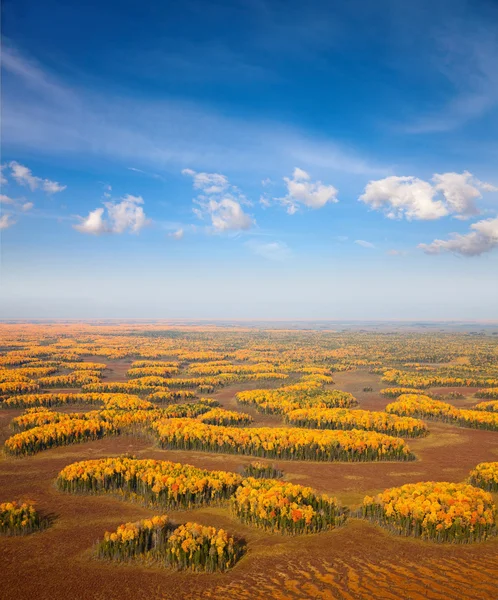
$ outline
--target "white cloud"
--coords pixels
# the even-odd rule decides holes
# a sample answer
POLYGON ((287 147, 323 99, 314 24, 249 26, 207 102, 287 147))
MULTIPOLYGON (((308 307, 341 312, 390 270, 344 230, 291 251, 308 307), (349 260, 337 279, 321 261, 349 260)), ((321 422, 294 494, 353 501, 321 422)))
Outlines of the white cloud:
POLYGON ((403 256, 407 253, 404 251, 395 249, 391 249, 387 251, 387 254, 390 256, 403 256))
POLYGON ((246 198, 237 187, 230 184, 226 176, 216 173, 199 173, 191 169, 183 169, 182 174, 192 177, 194 188, 203 192, 195 198, 194 202, 200 208, 193 208, 194 214, 200 219, 208 217, 214 230, 218 232, 235 231, 242 231, 250 229, 254 222, 251 216, 243 210, 242 204, 250 204, 246 198))
POLYGON ((227 177, 221 174, 215 173, 196 172, 191 169, 183 169, 182 172, 183 175, 191 176, 193 179, 193 184, 194 188, 200 190, 208 195, 220 194, 229 189, 230 185, 227 177))
POLYGON ((334 186, 324 184, 320 181, 312 182, 309 174, 305 171, 297 167, 294 170, 292 178, 284 177, 287 189, 287 195, 282 198, 275 198, 275 201, 286 207, 288 214, 295 214, 301 204, 309 208, 316 209, 322 208, 328 203, 338 203, 337 197, 338 191, 334 186))
POLYGON ((398 219, 404 216, 409 220, 415 219, 428 220, 437 219, 447 215, 448 211, 441 200, 434 201, 435 190, 429 183, 414 177, 402 177, 392 176, 379 180, 371 181, 367 184, 364 194, 358 199, 376 210, 383 210, 387 217, 391 219, 398 219))
POLYGON ((466 234, 453 234, 451 238, 447 240, 436 239, 430 244, 420 244, 419 248, 423 249, 426 254, 439 254, 443 252, 450 252, 466 256, 477 256, 492 250, 498 246, 498 217, 480 221, 471 225, 471 231, 466 234))
POLYGON ((271 202, 269 198, 265 195, 264 194, 260 196, 260 199, 259 202, 262 207, 267 208, 271 206, 271 202))
POLYGON ((221 201, 211 200, 206 205, 206 212, 210 215, 212 224, 215 230, 222 232, 225 231, 233 231, 248 230, 254 223, 253 219, 246 213, 243 210, 240 203, 230 198, 223 198, 221 201))
POLYGON ((10 161, 9 166, 11 169, 12 176, 18 184, 28 187, 33 191, 39 188, 50 194, 61 192, 68 187, 57 182, 41 178, 33 175, 30 169, 22 165, 15 161, 10 161))
POLYGON ((181 228, 177 230, 168 234, 168 238, 169 237, 175 240, 181 240, 184 236, 184 230, 181 228))
POLYGON ((121 234, 127 231, 131 233, 137 233, 145 226, 149 223, 142 206, 139 206, 144 202, 141 196, 128 195, 123 197, 119 203, 109 201, 104 203, 105 208, 100 207, 90 212, 86 218, 79 217, 81 223, 72 227, 84 234, 99 235, 105 233, 121 234), (107 212, 107 218, 104 217, 104 212, 106 208, 107 212))
POLYGON ((0 194, 0 204, 4 204, 13 205, 16 203, 15 200, 6 195, 2 194, 0 194))
POLYGON ((12 219, 11 215, 7 214, 3 214, 0 218, 0 230, 6 229, 10 227, 16 223, 16 221, 12 220, 12 219))
POLYGON ((111 232, 120 234, 128 230, 132 233, 137 233, 148 223, 143 209, 140 205, 144 202, 142 196, 135 196, 127 194, 120 203, 109 202, 105 202, 111 225, 111 232))
POLYGON ((450 212, 455 213, 463 218, 475 215, 479 213, 474 201, 483 197, 478 187, 487 192, 498 191, 498 189, 490 184, 481 182, 473 177, 467 170, 462 173, 455 173, 435 174, 433 178, 436 190, 441 191, 446 201, 450 212))
POLYGON ((252 240, 246 243, 246 245, 254 254, 273 261, 283 261, 291 256, 291 249, 283 242, 265 242, 263 243, 252 240))
POLYGON ((404 177, 391 176, 386 178, 369 182, 359 200, 370 206, 373 210, 382 210, 389 219, 425 220, 435 220, 451 214, 462 219, 466 218, 479 213, 474 201, 482 196, 480 191, 498 191, 492 184, 482 183, 466 170, 462 173, 453 173, 435 174, 432 180, 434 184, 412 176, 404 177))
POLYGON ((363 240, 355 240, 354 243, 365 248, 372 249, 376 248, 375 247, 375 245, 370 242, 363 240))
POLYGON ((4 194, 0 194, 0 204, 13 206, 14 208, 23 212, 26 212, 30 210, 34 207, 34 202, 22 202, 22 200, 16 200, 4 194))
POLYGON ((0 165, 0 184, 3 185, 7 184, 8 182, 7 178, 3 175, 3 169, 6 168, 7 165, 0 165))
POLYGON ((86 218, 79 217, 81 220, 81 224, 72 226, 78 231, 85 234, 98 235, 109 232, 108 224, 103 218, 104 208, 97 208, 89 213, 86 218))

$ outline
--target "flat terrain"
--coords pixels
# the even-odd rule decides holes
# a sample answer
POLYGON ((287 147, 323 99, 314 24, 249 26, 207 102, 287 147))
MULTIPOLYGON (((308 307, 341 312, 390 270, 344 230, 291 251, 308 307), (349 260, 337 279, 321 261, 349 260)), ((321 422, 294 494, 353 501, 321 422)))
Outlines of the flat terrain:
MULTIPOLYGON (((138 600, 221 598, 274 599, 315 598, 335 600, 431 599, 438 600, 495 600, 498 596, 498 539, 468 546, 442 545, 397 537, 376 526, 351 518, 345 527, 328 533, 296 537, 265 533, 243 525, 231 517, 226 506, 167 513, 176 521, 196 520, 201 523, 224 528, 247 539, 249 551, 230 573, 216 575, 180 573, 137 565, 112 565, 92 559, 92 547, 105 531, 115 529, 121 522, 137 520, 158 512, 108 496, 81 496, 59 493, 54 486, 55 477, 64 466, 78 460, 110 456, 128 452, 137 456, 178 461, 206 468, 238 471, 254 458, 198 452, 160 450, 145 439, 123 436, 48 450, 28 458, 16 459, 3 457, 0 463, 2 498, 32 498, 45 513, 55 513, 53 526, 45 531, 22 538, 1 538, 0 543, 2 599, 88 599, 131 598, 138 600)), ((405 463, 321 463, 274 461, 284 472, 286 479, 335 495, 344 503, 353 506, 359 504, 365 495, 405 483, 429 480, 462 481, 477 463, 487 460, 498 460, 498 440, 495 432, 458 428, 448 425, 431 423, 429 437, 408 441, 418 461, 405 463)), ((378 393, 381 386, 379 377, 362 370, 335 374, 336 388, 351 392, 360 400, 360 408, 382 410, 389 401, 378 393), (373 387, 373 392, 363 392, 363 387, 373 387)), ((249 384, 224 389, 213 396, 226 408, 250 412, 255 418, 255 426, 281 426, 280 417, 262 415, 253 409, 238 405, 234 397, 236 391, 258 386, 249 384)), ((2 410, 0 414, 1 443, 9 434, 9 422, 20 410, 2 410)), ((108 380, 123 380, 129 362, 116 360, 107 374, 108 380)), ((473 402, 466 398, 454 402, 462 407, 473 402)), ((473 389, 459 388, 468 397, 473 389)))

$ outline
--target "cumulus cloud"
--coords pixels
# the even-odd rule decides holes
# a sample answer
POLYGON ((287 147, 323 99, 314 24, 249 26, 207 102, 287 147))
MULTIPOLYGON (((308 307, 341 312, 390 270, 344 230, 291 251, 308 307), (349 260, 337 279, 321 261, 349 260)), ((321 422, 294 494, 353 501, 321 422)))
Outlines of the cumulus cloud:
POLYGON ((52 194, 64 191, 68 187, 48 179, 44 179, 33 175, 30 169, 22 165, 15 161, 11 161, 9 164, 12 176, 18 184, 28 187, 33 191, 39 188, 48 193, 48 194, 52 194))
POLYGON ((177 230, 168 234, 169 237, 176 240, 181 240, 184 236, 184 230, 181 228, 177 230))
POLYGON ((479 221, 471 225, 469 234, 452 234, 451 238, 447 240, 436 239, 430 244, 420 244, 419 248, 423 249, 426 254, 439 254, 443 252, 450 252, 465 256, 477 256, 490 251, 498 247, 498 217, 479 221))
POLYGON ((435 174, 433 178, 435 185, 435 189, 442 192, 448 206, 450 212, 455 213, 461 218, 470 217, 480 213, 475 204, 475 200, 482 198, 481 190, 487 192, 498 191, 498 188, 488 183, 482 182, 473 177, 470 172, 465 171, 461 174, 455 173, 435 174))
POLYGON ((21 205, 21 209, 23 212, 27 212, 33 208, 34 207, 34 203, 32 202, 26 202, 21 205))
POLYGON ((424 220, 435 220, 450 215, 463 219, 468 218, 479 213, 474 201, 482 197, 482 192, 498 191, 494 185, 477 180, 468 170, 460 174, 451 172, 442 174, 435 174, 432 179, 432 183, 412 176, 404 177, 392 176, 369 182, 359 200, 370 206, 373 210, 382 210, 389 219, 424 220))
POLYGON ((194 214, 200 219, 209 218, 213 229, 217 232, 238 231, 244 231, 250 229, 254 223, 253 218, 242 209, 242 204, 250 204, 246 198, 236 186, 231 185, 226 176, 216 173, 200 173, 190 169, 183 169, 182 174, 193 178, 193 188, 202 192, 193 200, 197 207, 193 208, 194 214))
POLYGON ((312 209, 320 209, 328 203, 338 203, 337 197, 338 191, 334 186, 324 184, 320 181, 312 182, 309 174, 300 168, 296 167, 291 178, 287 176, 283 178, 287 188, 287 194, 282 198, 274 198, 275 201, 286 207, 288 214, 295 214, 301 204, 312 209))
POLYGON ((148 223, 142 205, 144 202, 142 196, 135 196, 128 194, 123 197, 121 202, 117 203, 111 202, 105 202, 111 225, 111 232, 120 234, 128 230, 130 233, 137 233, 148 223))
POLYGON ((2 230, 6 229, 10 227, 16 223, 16 221, 12 219, 11 215, 7 214, 3 214, 0 218, 0 230, 2 230))
POLYGON ((364 240, 355 240, 354 243, 365 248, 372 249, 376 248, 374 247, 376 246, 372 243, 364 240))
POLYGON ((401 177, 393 176, 370 182, 366 186, 364 194, 358 199, 376 210, 383 210, 389 219, 399 219, 404 217, 409 220, 415 219, 426 220, 437 219, 447 215, 448 211, 441 200, 433 200, 436 192, 431 184, 415 177, 401 177))
POLYGON ((207 203, 205 210, 210 215, 212 224, 215 229, 220 232, 229 231, 248 230, 254 224, 253 220, 242 208, 240 203, 230 198, 223 198, 221 201, 211 200, 207 203))
POLYGON ((104 202, 105 209, 101 207, 89 212, 87 218, 79 217, 80 223, 73 226, 77 231, 85 234, 98 235, 105 233, 121 234, 125 232, 133 233, 137 233, 145 226, 149 223, 142 206, 139 206, 144 203, 142 196, 134 196, 128 194, 121 198, 121 202, 104 202), (106 209, 107 211, 107 217, 103 216, 106 209))
POLYGON ((257 255, 272 261, 283 261, 291 256, 291 249, 283 242, 276 241, 272 242, 260 242, 252 240, 246 243, 246 245, 253 253, 257 255))
POLYGON ((82 233, 94 235, 99 235, 110 231, 107 222, 103 219, 104 208, 98 208, 90 212, 86 218, 79 217, 81 220, 80 224, 72 226, 78 231, 82 233))

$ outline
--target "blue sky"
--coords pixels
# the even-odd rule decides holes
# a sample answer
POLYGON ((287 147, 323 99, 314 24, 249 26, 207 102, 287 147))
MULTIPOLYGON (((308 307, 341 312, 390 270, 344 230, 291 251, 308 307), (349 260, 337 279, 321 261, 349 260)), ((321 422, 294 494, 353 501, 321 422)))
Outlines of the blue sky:
POLYGON ((498 319, 498 5, 493 1, 434 0, 413 2, 353 0, 349 2, 192 2, 172 3, 27 1, 5 1, 2 12, 2 78, 1 305, 3 318, 74 318, 443 319, 498 319))

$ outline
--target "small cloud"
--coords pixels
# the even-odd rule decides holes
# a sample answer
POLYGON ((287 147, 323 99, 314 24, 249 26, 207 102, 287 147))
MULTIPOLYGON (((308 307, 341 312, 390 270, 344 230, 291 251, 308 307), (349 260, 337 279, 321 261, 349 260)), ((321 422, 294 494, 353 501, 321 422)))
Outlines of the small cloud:
POLYGON ((395 249, 391 249, 387 251, 387 254, 390 256, 403 256, 407 253, 404 251, 395 249))
POLYGON ((433 255, 448 252, 469 257, 481 255, 498 247, 498 217, 479 221, 471 225, 469 234, 452 234, 451 238, 447 240, 436 239, 431 244, 419 244, 419 247, 427 254, 433 255))
POLYGON ((103 196, 105 199, 109 199, 111 198, 112 186, 109 184, 104 184, 104 188, 103 196))
POLYGON ((375 247, 375 245, 370 242, 363 240, 355 240, 354 243, 365 248, 374 249, 375 247))
POLYGON ((205 211, 210 215, 212 224, 215 229, 220 232, 227 231, 238 231, 250 229, 254 222, 252 218, 244 211, 238 202, 229 198, 225 198, 220 201, 210 200, 205 207, 205 211))
POLYGON ((144 203, 142 196, 135 196, 128 194, 122 198, 121 203, 107 202, 105 203, 111 224, 111 232, 121 234, 127 230, 132 233, 138 233, 148 222, 143 209, 140 205, 144 203))
POLYGON ((8 205, 12 205, 16 204, 16 201, 8 196, 3 194, 0 194, 0 204, 8 205))
POLYGON ((184 236, 184 230, 181 228, 177 230, 168 234, 168 238, 169 237, 175 240, 181 240, 184 236))
POLYGON ((110 231, 106 222, 103 218, 104 208, 98 208, 90 212, 86 218, 79 217, 81 220, 81 224, 72 226, 81 233, 93 235, 99 235, 110 231))
POLYGON ((349 240, 348 236, 346 236, 340 235, 342 236, 337 236, 336 239, 340 242, 344 242, 349 240))
POLYGON ((8 166, 4 164, 5 165, 0 165, 0 184, 2 185, 6 185, 8 182, 7 178, 3 175, 3 170, 8 166))
POLYGON ((15 161, 11 161, 9 164, 12 176, 18 184, 28 187, 33 191, 39 188, 48 193, 48 194, 52 194, 64 191, 68 187, 57 182, 41 178, 33 175, 30 169, 22 165, 15 161))
POLYGON ((16 200, 4 194, 0 194, 0 205, 8 205, 19 211, 26 212, 30 210, 34 207, 34 202, 23 202, 21 198, 21 200, 16 200))
POLYGON ((261 183, 264 187, 266 187, 273 184, 273 182, 270 178, 266 178, 262 180, 261 183))
POLYGON ((382 210, 387 218, 393 219, 422 220, 435 220, 450 215, 460 219, 465 219, 480 213, 474 202, 482 197, 481 191, 489 192, 498 190, 495 186, 478 180, 468 171, 459 174, 452 172, 434 175, 431 183, 412 176, 402 177, 393 176, 369 182, 359 200, 370 206, 374 210, 382 210))
POLYGON ((226 176, 216 173, 212 173, 196 172, 191 169, 183 169, 182 174, 193 178, 193 185, 195 189, 202 190, 206 195, 220 194, 227 190, 230 186, 229 182, 226 176))
POLYGON ((274 242, 262 243, 252 240, 246 243, 246 245, 253 253, 268 260, 282 262, 291 256, 291 249, 283 242, 276 241, 274 242))
POLYGON ((320 209, 328 203, 338 203, 337 195, 339 191, 333 186, 324 184, 320 181, 312 182, 309 174, 301 168, 295 167, 292 178, 286 177, 283 178, 286 184, 287 190, 287 195, 282 198, 275 198, 274 200, 287 208, 287 214, 295 214, 298 210, 301 204, 312 209, 320 209))
POLYGON ((137 233, 151 221, 146 218, 142 205, 144 202, 142 196, 135 196, 128 194, 123 197, 119 203, 113 202, 104 202, 105 209, 100 207, 90 212, 86 218, 78 217, 81 221, 79 225, 72 226, 79 232, 92 235, 99 235, 106 233, 121 234, 125 232, 133 233, 137 233), (104 218, 104 212, 106 208, 107 212, 107 218, 104 218))
POLYGON ((217 232, 238 231, 244 231, 250 229, 255 223, 252 217, 243 210, 242 204, 250 204, 237 187, 230 184, 226 176, 216 173, 199 173, 189 169, 183 169, 182 174, 192 177, 194 189, 202 191, 193 202, 199 206, 192 209, 195 216, 200 219, 209 218, 213 229, 217 232))
POLYGON ((8 228, 16 224, 16 221, 12 219, 11 215, 7 214, 3 214, 0 218, 0 230, 3 230, 8 228))

